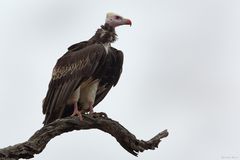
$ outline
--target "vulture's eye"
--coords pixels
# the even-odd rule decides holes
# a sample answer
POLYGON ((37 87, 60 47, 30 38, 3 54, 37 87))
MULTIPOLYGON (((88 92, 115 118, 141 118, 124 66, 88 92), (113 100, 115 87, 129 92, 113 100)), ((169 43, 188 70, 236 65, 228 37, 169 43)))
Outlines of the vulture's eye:
POLYGON ((115 16, 115 20, 116 19, 118 20, 122 18, 119 16, 115 16))

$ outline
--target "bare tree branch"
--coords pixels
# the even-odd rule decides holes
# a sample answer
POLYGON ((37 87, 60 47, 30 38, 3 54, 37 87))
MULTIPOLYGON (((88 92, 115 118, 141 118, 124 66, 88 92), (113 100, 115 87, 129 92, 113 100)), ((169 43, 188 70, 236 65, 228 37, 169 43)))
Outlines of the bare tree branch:
POLYGON ((16 160, 22 158, 28 159, 33 158, 35 154, 41 153, 49 141, 56 136, 60 135, 63 133, 69 132, 74 130, 91 129, 99 129, 112 135, 119 142, 122 147, 135 156, 139 153, 149 149, 153 150, 158 147, 158 145, 161 139, 168 136, 167 129, 161 132, 148 141, 140 140, 136 139, 136 137, 120 124, 118 122, 111 119, 107 117, 105 113, 95 113, 93 117, 87 115, 83 115, 84 119, 83 121, 80 121, 78 117, 68 117, 61 119, 59 119, 47 125, 43 126, 40 130, 36 131, 32 137, 28 141, 4 148, 0 149, 0 160, 16 160))

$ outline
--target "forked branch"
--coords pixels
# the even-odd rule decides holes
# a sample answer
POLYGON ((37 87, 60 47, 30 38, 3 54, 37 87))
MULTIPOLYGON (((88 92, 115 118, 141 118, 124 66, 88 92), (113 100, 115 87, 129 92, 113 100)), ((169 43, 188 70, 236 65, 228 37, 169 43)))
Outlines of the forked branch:
POLYGON ((78 117, 69 117, 57 120, 47 125, 43 126, 40 130, 36 131, 32 137, 28 141, 4 148, 0 149, 0 160, 16 160, 22 158, 28 159, 33 158, 35 154, 41 153, 49 141, 53 138, 64 133, 69 132, 75 130, 98 129, 108 133, 115 137, 122 147, 135 156, 137 156, 139 152, 142 152, 149 149, 153 150, 158 147, 159 142, 160 143, 161 139, 168 136, 167 130, 162 131, 151 139, 147 141, 139 140, 131 133, 119 123, 107 117, 105 113, 95 113, 93 117, 87 115, 83 115, 84 120, 80 121, 78 117))

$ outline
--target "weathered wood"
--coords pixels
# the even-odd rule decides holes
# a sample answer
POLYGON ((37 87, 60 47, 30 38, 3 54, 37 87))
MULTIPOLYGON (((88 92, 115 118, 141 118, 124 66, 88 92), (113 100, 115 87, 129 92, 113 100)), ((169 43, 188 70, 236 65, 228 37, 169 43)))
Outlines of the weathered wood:
POLYGON ((132 154, 137 156, 139 152, 142 152, 149 149, 153 150, 158 147, 158 145, 161 139, 168 136, 167 129, 161 132, 148 141, 139 140, 131 133, 119 123, 107 117, 105 113, 95 113, 93 117, 87 115, 83 115, 84 119, 83 121, 80 121, 78 117, 69 117, 57 120, 47 125, 43 126, 40 130, 36 131, 32 137, 30 137, 28 141, 4 148, 0 149, 0 160, 16 160, 21 158, 28 159, 33 158, 35 154, 41 153, 49 141, 56 136, 60 135, 63 133, 69 132, 75 130, 98 129, 108 133, 115 137, 122 147, 132 154))

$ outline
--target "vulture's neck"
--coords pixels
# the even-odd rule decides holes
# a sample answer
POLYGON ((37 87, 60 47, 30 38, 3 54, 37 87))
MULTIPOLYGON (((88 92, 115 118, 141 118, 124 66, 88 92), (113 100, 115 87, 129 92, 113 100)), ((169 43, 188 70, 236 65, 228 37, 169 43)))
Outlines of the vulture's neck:
POLYGON ((101 26, 102 27, 98 29, 95 34, 89 41, 90 43, 94 43, 109 44, 115 42, 117 38, 117 34, 115 32, 115 28, 106 23, 105 24, 101 26))

